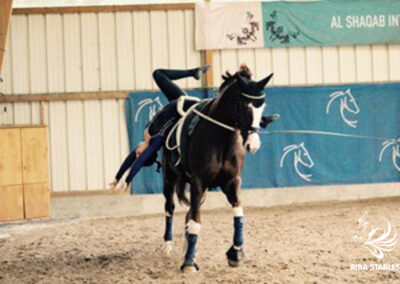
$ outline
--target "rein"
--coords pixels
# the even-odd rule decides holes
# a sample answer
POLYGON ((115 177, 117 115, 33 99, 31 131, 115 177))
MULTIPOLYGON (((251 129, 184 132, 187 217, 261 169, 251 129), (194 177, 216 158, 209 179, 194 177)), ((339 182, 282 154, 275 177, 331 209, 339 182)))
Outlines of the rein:
POLYGON ((235 128, 232 127, 218 121, 206 115, 195 109, 193 109, 193 112, 202 118, 209 121, 210 122, 228 130, 235 132, 235 128))
MULTIPOLYGON (((235 132, 236 130, 235 128, 218 121, 206 115, 195 109, 192 111, 202 118, 209 121, 210 122, 219 126, 230 131, 235 132)), ((260 95, 256 96, 250 95, 246 93, 242 92, 241 91, 241 95, 245 97, 250 99, 257 100, 263 99, 265 98, 265 94, 260 95)), ((255 132, 257 132, 256 130, 255 132)))

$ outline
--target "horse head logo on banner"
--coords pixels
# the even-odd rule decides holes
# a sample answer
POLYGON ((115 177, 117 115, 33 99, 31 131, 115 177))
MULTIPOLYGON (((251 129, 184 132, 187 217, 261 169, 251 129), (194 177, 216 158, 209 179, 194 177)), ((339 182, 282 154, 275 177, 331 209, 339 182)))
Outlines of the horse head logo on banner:
POLYGON ((331 105, 336 99, 340 99, 340 113, 343 120, 347 125, 356 129, 358 121, 356 120, 351 120, 346 117, 345 112, 346 111, 351 114, 356 115, 360 113, 360 109, 354 97, 351 93, 350 89, 347 89, 345 92, 341 91, 337 91, 333 93, 330 95, 330 99, 327 105, 326 112, 326 114, 329 114, 330 109, 331 105))
POLYGON ((379 162, 382 162, 385 151, 390 147, 392 147, 392 159, 393 165, 396 169, 396 170, 400 172, 400 138, 398 139, 389 139, 382 143, 382 147, 383 146, 380 152, 379 158, 379 162))
POLYGON ((304 142, 303 142, 299 144, 294 144, 286 146, 283 150, 283 154, 280 161, 280 167, 283 168, 283 164, 285 159, 289 153, 294 153, 294 157, 293 164, 295 170, 299 177, 306 181, 310 182, 312 174, 306 174, 300 171, 299 164, 305 167, 310 169, 314 167, 314 163, 309 153, 304 144, 304 142))
POLYGON ((144 99, 139 102, 138 104, 138 108, 136 112, 134 121, 137 122, 139 122, 138 121, 140 114, 145 107, 148 107, 149 109, 149 116, 148 120, 150 121, 154 116, 163 106, 163 105, 160 100, 160 98, 158 95, 157 97, 153 99, 149 98, 144 99))

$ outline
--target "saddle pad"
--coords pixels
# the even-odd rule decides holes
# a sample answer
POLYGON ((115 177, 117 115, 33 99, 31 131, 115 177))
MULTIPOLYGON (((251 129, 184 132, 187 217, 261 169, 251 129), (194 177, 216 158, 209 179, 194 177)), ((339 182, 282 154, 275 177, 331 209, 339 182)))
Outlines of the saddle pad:
MULTIPOLYGON (((188 154, 189 144, 190 138, 199 122, 202 118, 197 115, 193 112, 188 115, 189 116, 185 119, 181 135, 181 145, 180 150, 181 164, 185 174, 190 178, 191 176, 189 171, 188 162, 188 154)), ((206 99, 199 104, 195 109, 202 113, 207 114, 214 100, 215 99, 206 99)))
MULTIPOLYGON (((191 176, 188 169, 188 160, 187 155, 189 140, 190 137, 193 133, 201 118, 197 115, 195 113, 191 112, 185 119, 183 123, 180 140, 180 148, 173 151, 172 156, 173 163, 176 164, 174 171, 178 174, 184 174, 190 178, 191 176)), ((199 103, 195 108, 197 110, 203 113, 207 113, 209 110, 214 99, 206 99, 199 103)), ((170 147, 178 144, 176 137, 177 128, 175 127, 172 131, 170 139, 168 142, 170 147)))

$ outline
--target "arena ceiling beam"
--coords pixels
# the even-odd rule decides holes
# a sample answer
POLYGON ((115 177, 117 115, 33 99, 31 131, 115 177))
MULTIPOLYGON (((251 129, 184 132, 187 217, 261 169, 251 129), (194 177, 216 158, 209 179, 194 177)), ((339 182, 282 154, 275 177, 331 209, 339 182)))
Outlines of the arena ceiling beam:
POLYGON ((65 93, 53 93, 37 94, 33 94, 25 95, 27 94, 15 95, 5 95, 0 93, 0 103, 7 103, 30 102, 41 102, 60 101, 83 100, 92 100, 115 99, 123 99, 129 96, 129 91, 110 91, 108 92, 87 92, 65 93))
POLYGON ((40 14, 63 13, 82 13, 105 12, 112 12, 135 11, 154 11, 179 10, 194 10, 195 3, 179 3, 175 4, 148 4, 126 5, 115 5, 93 6, 85 6, 63 7, 46 7, 24 8, 17 8, 13 9, 13 15, 30 14, 40 14))

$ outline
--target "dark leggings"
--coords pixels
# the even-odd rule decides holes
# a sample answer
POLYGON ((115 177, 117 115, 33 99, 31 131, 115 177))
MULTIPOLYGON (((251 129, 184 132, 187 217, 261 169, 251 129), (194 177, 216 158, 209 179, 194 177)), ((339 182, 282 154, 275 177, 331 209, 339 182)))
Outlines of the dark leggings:
POLYGON ((157 85, 164 94, 165 94, 169 101, 175 100, 181 96, 187 95, 184 90, 171 81, 176 80, 188 77, 195 77, 199 69, 194 67, 194 69, 184 70, 160 69, 155 70, 153 73, 153 77, 157 85))
MULTIPOLYGON (((156 83, 160 89, 165 95, 169 101, 175 100, 181 96, 188 95, 178 86, 171 81, 188 77, 195 77, 198 73, 199 68, 193 68, 195 69, 182 70, 158 69, 153 72, 153 77, 156 83)), ((164 141, 164 137, 159 135, 154 137, 150 140, 148 148, 137 158, 136 155, 136 149, 130 153, 121 166, 115 178, 118 182, 122 178, 123 174, 132 166, 132 167, 125 181, 128 185, 132 181, 134 177, 145 164, 147 159, 157 152, 161 148, 164 141)))
POLYGON ((116 180, 120 180, 125 172, 131 167, 131 169, 128 175, 125 180, 127 184, 131 183, 134 177, 145 164, 148 158, 158 151, 162 147, 164 140, 164 136, 157 135, 150 140, 148 148, 137 158, 136 155, 136 149, 130 153, 126 159, 125 159, 116 176, 116 180))

